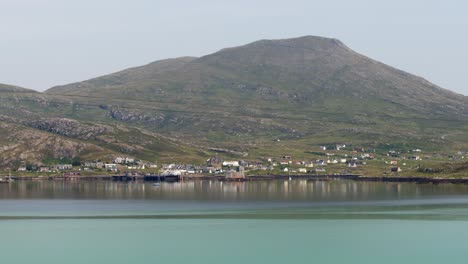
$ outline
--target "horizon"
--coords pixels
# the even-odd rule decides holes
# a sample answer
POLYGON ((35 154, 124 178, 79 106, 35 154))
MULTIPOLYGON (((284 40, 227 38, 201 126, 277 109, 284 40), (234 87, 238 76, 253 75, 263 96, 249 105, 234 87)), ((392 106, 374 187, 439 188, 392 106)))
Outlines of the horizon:
POLYGON ((0 83, 15 85, 39 91, 44 91, 54 86, 83 81, 129 68, 143 65, 163 59, 187 56, 200 57, 228 47, 234 47, 263 39, 283 39, 309 35, 336 38, 355 51, 391 66, 422 77, 443 88, 466 95, 468 90, 464 76, 468 73, 462 63, 468 58, 465 48, 468 43, 468 34, 464 34, 468 21, 463 12, 468 3, 454 0, 441 4, 436 1, 416 1, 409 3, 399 0, 390 4, 374 3, 369 0, 361 0, 350 3, 339 1, 324 3, 296 0, 286 3, 266 1, 262 0, 252 4, 247 1, 220 4, 215 1, 165 3, 161 1, 120 1, 115 6, 115 1, 105 0, 98 3, 88 0, 77 2, 52 0, 5 0, 0 3, 0 31, 8 41, 0 42, 0 48, 7 51, 0 62, 0 83), (406 4, 402 10, 398 3, 406 4))

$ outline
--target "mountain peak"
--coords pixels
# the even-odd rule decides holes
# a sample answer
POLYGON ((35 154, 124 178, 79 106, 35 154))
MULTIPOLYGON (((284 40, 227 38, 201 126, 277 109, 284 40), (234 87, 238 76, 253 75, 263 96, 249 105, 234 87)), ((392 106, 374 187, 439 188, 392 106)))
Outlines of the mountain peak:
POLYGON ((317 50, 327 50, 336 48, 340 48, 349 49, 344 43, 339 40, 334 38, 329 38, 316 36, 306 35, 308 36, 296 37, 298 38, 279 39, 263 40, 257 41, 247 45, 256 45, 254 46, 263 45, 273 45, 294 48, 306 49, 317 50))

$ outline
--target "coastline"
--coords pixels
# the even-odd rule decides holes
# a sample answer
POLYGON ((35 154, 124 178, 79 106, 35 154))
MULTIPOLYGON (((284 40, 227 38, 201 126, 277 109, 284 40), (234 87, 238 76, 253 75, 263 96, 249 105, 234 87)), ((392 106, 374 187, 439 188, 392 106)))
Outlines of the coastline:
MULTIPOLYGON (((468 178, 444 178, 413 176, 364 176, 355 174, 331 175, 306 174, 302 175, 266 175, 246 176, 245 178, 231 179, 221 176, 204 175, 182 176, 177 180, 184 181, 211 180, 237 182, 260 181, 289 180, 314 180, 319 181, 342 180, 346 180, 366 182, 392 182, 430 184, 468 184, 468 178)), ((93 181, 120 181, 124 182, 135 181, 140 181, 155 182, 155 177, 154 176, 148 179, 143 176, 139 177, 134 176, 130 177, 119 175, 96 175, 94 176, 16 176, 10 177, 16 181, 38 181, 61 180, 71 180, 76 181, 80 180, 93 181)))

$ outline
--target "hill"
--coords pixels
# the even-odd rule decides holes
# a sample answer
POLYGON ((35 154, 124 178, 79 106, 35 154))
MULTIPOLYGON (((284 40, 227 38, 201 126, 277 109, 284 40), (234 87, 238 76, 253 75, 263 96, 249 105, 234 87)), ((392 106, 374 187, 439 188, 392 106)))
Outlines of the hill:
MULTIPOLYGON (((62 134, 57 129, 32 123, 31 116, 52 124, 64 122, 63 118, 92 126, 109 126, 120 131, 131 129, 121 140, 124 144, 133 145, 143 133, 159 139, 161 144, 174 146, 167 157, 190 157, 201 160, 216 152, 242 157, 248 156, 252 159, 284 155, 307 156, 310 150, 324 144, 345 143, 356 146, 367 146, 382 151, 392 148, 421 148, 432 151, 439 151, 468 148, 465 136, 468 125, 468 113, 466 97, 442 88, 422 78, 399 70, 355 52, 338 40, 311 36, 292 39, 274 40, 262 40, 239 47, 229 48, 199 58, 187 57, 164 60, 85 81, 51 88, 44 93, 30 94, 4 100, 0 114, 18 117, 30 128, 85 142, 95 139, 80 138, 74 133, 62 134), (177 154, 179 149, 185 150, 184 155, 177 154)), ((148 157, 168 150, 149 144, 141 144, 141 149, 126 152, 131 155, 148 157)), ((92 141, 100 147, 109 146, 92 141)), ((109 150, 118 152, 118 147, 109 150)), ((105 132, 111 138, 113 133, 105 132)))
POLYGON ((11 85, 3 84, 0 83, 0 92, 8 92, 21 93, 25 92, 26 93, 37 93, 36 91, 20 87, 11 85))

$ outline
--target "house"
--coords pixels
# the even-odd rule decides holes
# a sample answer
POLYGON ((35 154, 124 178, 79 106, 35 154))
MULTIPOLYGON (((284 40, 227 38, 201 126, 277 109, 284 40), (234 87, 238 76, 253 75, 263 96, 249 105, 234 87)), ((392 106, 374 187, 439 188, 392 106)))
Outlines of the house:
POLYGON ((111 164, 105 164, 104 166, 106 170, 111 171, 117 171, 117 164, 113 164, 115 163, 111 164))
POLYGON ((88 161, 83 163, 84 167, 91 168, 95 168, 97 167, 97 163, 95 162, 90 162, 88 161))
POLYGON ((328 150, 327 149, 327 147, 325 146, 320 146, 320 149, 324 151, 328 150))
POLYGON ((327 165, 326 161, 324 160, 317 160, 316 163, 316 165, 320 166, 324 166, 327 165))
POLYGON ((236 170, 231 170, 226 172, 225 174, 227 179, 241 179, 245 178, 245 173, 244 168, 243 166, 239 166, 236 170))
POLYGON ((135 159, 134 158, 124 157, 117 157, 114 159, 114 163, 119 164, 124 164, 135 163, 135 159))
POLYGON ((401 168, 399 167, 393 167, 389 170, 391 170, 391 172, 401 172, 401 168))
POLYGON ((309 168, 313 168, 314 166, 315 165, 311 162, 309 162, 305 164, 305 167, 309 168))
POLYGON ((283 171, 285 172, 289 172, 289 169, 288 168, 284 168, 283 171))
POLYGON ((365 148, 363 147, 355 147, 353 150, 353 151, 358 152, 364 152, 365 150, 365 148))
POLYGON ((240 166, 239 161, 225 161, 221 164, 225 167, 238 167, 240 166))
POLYGON ((207 160, 207 164, 210 166, 217 168, 221 168, 221 167, 223 163, 223 162, 222 158, 221 158, 216 155, 216 156, 211 158, 207 160))
POLYGON ((325 168, 316 168, 315 171, 316 173, 321 172, 326 172, 325 168))
POLYGON ((410 160, 421 160, 420 156, 411 156, 407 158, 410 160))
POLYGON ((73 168, 72 164, 57 164, 55 167, 56 169, 60 171, 67 170, 71 170, 73 168))
POLYGON ((352 161, 348 163, 348 167, 352 168, 356 168, 357 167, 357 163, 353 161, 352 161))
POLYGON ((48 173, 46 172, 51 172, 50 168, 48 167, 40 167, 39 170, 39 172, 43 172, 48 173))
POLYGON ((297 170, 301 173, 307 173, 307 169, 305 168, 300 168, 297 170))
POLYGON ((398 163, 398 161, 394 160, 390 161, 390 164, 393 165, 397 165, 398 163))
POLYGON ((28 169, 24 166, 22 166, 18 168, 17 171, 20 172, 26 172, 27 170, 28 169))
POLYGON ((337 144, 336 146, 336 150, 340 151, 341 149, 346 148, 346 145, 344 144, 337 144))
POLYGON ((180 170, 166 170, 162 172, 162 175, 165 176, 180 176, 184 173, 180 170))
POLYGON ((340 159, 340 161, 338 162, 342 163, 346 163, 347 161, 347 159, 340 159))
POLYGON ((124 164, 125 162, 125 158, 123 157, 117 157, 114 159, 114 163, 120 164, 124 164))

